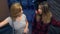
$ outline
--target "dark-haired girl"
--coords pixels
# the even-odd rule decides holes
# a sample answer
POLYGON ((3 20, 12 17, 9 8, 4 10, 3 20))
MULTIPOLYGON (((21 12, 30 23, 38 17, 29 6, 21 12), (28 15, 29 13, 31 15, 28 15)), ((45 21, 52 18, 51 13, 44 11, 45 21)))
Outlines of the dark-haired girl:
POLYGON ((38 9, 36 10, 36 14, 35 14, 32 26, 32 34, 48 34, 50 24, 51 25, 60 26, 56 21, 54 23, 54 20, 52 16, 52 14, 49 9, 48 4, 47 2, 43 2, 38 5, 38 9))

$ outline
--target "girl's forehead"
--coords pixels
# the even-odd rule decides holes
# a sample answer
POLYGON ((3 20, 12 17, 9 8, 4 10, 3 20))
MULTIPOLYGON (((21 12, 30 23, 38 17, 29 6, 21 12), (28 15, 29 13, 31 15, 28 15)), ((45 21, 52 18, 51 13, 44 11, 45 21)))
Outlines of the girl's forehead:
POLYGON ((42 9, 43 7, 44 6, 40 5, 39 4, 38 9, 42 9))
POLYGON ((43 7, 43 5, 39 5, 39 7, 43 7))

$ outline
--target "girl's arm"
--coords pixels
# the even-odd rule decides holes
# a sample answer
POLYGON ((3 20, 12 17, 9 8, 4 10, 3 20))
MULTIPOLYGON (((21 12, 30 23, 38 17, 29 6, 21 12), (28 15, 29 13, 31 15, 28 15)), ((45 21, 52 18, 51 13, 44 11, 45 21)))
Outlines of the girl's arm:
POLYGON ((26 28, 28 28, 28 21, 26 19, 26 28))
POLYGON ((52 19, 52 25, 60 27, 60 20, 59 22, 57 21, 53 18, 52 19))
POLYGON ((28 21, 26 19, 26 26, 24 30, 24 33, 27 33, 28 31, 28 21))
POLYGON ((0 23, 0 28, 4 26, 8 23, 8 18, 7 18, 1 22, 0 23))
POLYGON ((57 20, 53 17, 52 16, 51 23, 52 25, 60 27, 60 21, 55 21, 57 20))
POLYGON ((53 18, 51 14, 51 19, 52 17, 51 22, 52 25, 60 27, 60 20, 59 22, 54 19, 54 16, 53 18))

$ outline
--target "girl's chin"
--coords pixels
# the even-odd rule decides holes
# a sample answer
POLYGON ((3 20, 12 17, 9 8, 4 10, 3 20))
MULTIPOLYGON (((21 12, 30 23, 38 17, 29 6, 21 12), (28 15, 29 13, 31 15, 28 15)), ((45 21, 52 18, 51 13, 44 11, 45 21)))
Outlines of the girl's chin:
POLYGON ((40 12, 39 15, 42 15, 40 12))
POLYGON ((42 14, 38 14, 36 15, 42 16, 42 14))
POLYGON ((39 13, 37 14, 41 14, 43 13, 39 13))

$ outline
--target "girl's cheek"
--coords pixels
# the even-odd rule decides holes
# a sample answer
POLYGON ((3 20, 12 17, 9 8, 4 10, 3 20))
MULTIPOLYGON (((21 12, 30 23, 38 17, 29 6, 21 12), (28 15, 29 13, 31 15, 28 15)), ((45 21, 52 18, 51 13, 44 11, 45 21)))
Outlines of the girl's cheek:
POLYGON ((38 11, 39 14, 42 14, 42 11, 38 11))

